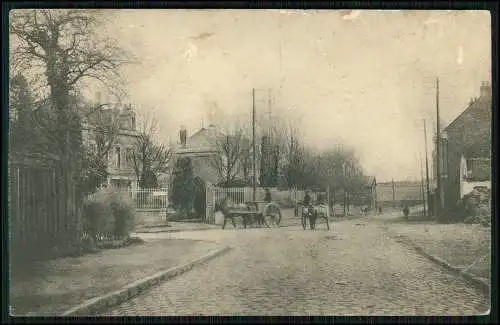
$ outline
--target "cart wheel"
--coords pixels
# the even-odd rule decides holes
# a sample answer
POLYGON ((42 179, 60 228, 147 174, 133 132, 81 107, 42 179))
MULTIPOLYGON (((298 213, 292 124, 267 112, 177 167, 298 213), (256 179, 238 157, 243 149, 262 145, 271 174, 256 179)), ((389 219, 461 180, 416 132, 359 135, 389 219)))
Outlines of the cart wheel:
POLYGON ((302 226, 305 231, 307 227, 307 218, 306 214, 304 214, 303 210, 302 213, 301 219, 302 223, 302 226))
POLYGON ((279 207, 276 203, 270 202, 272 203, 269 203, 264 207, 263 214, 264 217, 271 217, 277 227, 278 227, 282 217, 281 211, 279 207))

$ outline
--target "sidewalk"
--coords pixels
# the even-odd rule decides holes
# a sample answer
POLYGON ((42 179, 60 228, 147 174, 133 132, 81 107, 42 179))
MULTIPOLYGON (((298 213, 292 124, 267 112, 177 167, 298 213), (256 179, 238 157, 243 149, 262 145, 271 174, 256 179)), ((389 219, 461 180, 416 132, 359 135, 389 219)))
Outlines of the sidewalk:
POLYGON ((169 222, 163 221, 154 225, 141 227, 135 230, 136 233, 144 233, 167 232, 192 231, 199 230, 203 230, 220 229, 221 226, 202 223, 188 222, 169 222))
POLYGON ((491 274, 491 228, 487 228, 480 225, 472 224, 440 224, 431 221, 421 222, 411 222, 407 223, 399 221, 386 223, 387 229, 392 236, 399 237, 417 247, 418 247, 428 254, 446 262, 450 265, 486 282, 490 284, 491 274))
POLYGON ((10 295, 11 314, 16 315, 46 316, 53 315, 59 315, 65 311, 89 299, 101 296, 121 288, 133 282, 152 275, 160 271, 191 262, 221 247, 217 243, 190 240, 170 239, 161 239, 117 249, 104 250, 98 253, 75 258, 63 258, 51 261, 39 262, 29 268, 26 274, 11 274, 10 295))

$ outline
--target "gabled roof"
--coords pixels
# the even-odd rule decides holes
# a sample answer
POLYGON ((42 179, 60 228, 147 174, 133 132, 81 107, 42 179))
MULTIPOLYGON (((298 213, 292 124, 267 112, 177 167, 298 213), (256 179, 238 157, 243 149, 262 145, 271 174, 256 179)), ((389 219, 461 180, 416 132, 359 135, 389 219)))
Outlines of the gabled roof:
POLYGON ((203 147, 207 147, 214 146, 215 144, 215 139, 214 135, 210 133, 211 132, 207 129, 203 128, 191 136, 186 140, 186 147, 192 148, 203 147))
POLYGON ((486 117, 479 113, 482 113, 480 112, 491 110, 492 101, 491 98, 484 97, 480 97, 471 101, 465 110, 460 113, 455 119, 444 128, 444 131, 448 131, 456 122, 463 118, 466 113, 476 113, 477 117, 481 118, 485 118, 486 117))
MULTIPOLYGON (((200 150, 205 151, 210 148, 216 149, 217 144, 217 140, 223 137, 227 136, 227 133, 220 129, 212 125, 207 128, 202 128, 192 135, 186 140, 186 146, 180 151, 196 152, 200 150)), ((243 138, 242 141, 242 145, 248 145, 250 140, 243 138)))

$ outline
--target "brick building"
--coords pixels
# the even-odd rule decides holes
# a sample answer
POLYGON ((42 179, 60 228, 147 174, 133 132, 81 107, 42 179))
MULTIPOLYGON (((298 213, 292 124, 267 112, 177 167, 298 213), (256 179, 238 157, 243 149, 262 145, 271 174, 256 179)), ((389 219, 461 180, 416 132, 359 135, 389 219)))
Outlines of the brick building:
MULTIPOLYGON (((441 166, 441 175, 444 197, 444 204, 449 207, 454 205, 459 199, 472 190, 476 186, 491 186, 491 134, 492 112, 492 89, 489 83, 483 82, 480 87, 480 97, 471 99, 467 108, 443 130, 440 143, 441 166)), ((436 159, 433 164, 436 171, 436 159)))

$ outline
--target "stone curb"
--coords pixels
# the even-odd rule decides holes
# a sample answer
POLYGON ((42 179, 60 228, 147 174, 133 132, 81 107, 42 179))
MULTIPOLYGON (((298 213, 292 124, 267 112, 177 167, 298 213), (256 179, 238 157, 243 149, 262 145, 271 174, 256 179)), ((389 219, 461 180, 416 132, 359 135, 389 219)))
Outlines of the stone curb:
POLYGON ((188 231, 201 231, 218 229, 220 228, 188 228, 186 229, 171 229, 161 230, 147 231, 145 230, 135 231, 135 233, 170 233, 188 231))
POLYGON ((79 305, 63 312, 61 316, 89 316, 94 315, 105 309, 113 307, 122 303, 144 291, 158 284, 162 281, 171 279, 188 271, 197 265, 201 264, 225 253, 231 249, 231 247, 226 246, 222 248, 215 250, 200 258, 180 266, 175 267, 162 271, 160 271, 153 275, 146 278, 135 281, 116 291, 107 294, 103 296, 90 299, 79 305))
POLYGON ((433 262, 454 273, 463 279, 473 284, 477 288, 487 295, 491 294, 490 293, 490 285, 485 281, 475 276, 468 272, 463 271, 462 268, 452 265, 445 260, 437 256, 431 254, 426 251, 409 240, 401 236, 389 235, 398 241, 403 243, 411 247, 415 250, 421 255, 427 258, 433 262))

